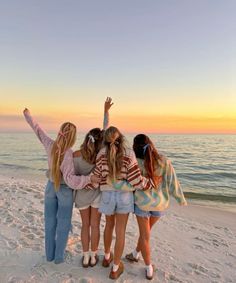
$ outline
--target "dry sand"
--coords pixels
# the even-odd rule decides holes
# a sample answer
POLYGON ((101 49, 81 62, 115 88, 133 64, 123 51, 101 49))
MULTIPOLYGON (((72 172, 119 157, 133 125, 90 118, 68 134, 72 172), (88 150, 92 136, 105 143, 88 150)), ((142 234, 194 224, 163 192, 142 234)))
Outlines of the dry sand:
MULTIPOLYGON (((81 250, 80 231, 81 223, 78 210, 74 208, 73 217, 73 234, 70 235, 67 247, 66 262, 58 265, 46 262, 44 251, 43 197, 44 193, 44 184, 36 182, 12 179, 1 176, 0 181, 0 283, 11 282, 31 282, 62 282, 66 283, 79 282, 114 282, 108 278, 110 269, 106 269, 101 266, 103 251, 102 236, 99 250, 100 262, 96 267, 85 269, 81 267, 81 250)), ((235 213, 193 205, 186 207, 178 207, 173 200, 170 208, 159 222, 153 228, 151 240, 153 262, 157 268, 153 282, 207 282, 236 282, 236 238, 235 213)), ((149 282, 144 279, 144 263, 142 259, 137 263, 132 264, 123 259, 125 266, 125 272, 116 282, 132 283, 149 282)), ((135 217, 130 214, 126 235, 126 242, 124 255, 134 249, 138 235, 138 230, 135 217)), ((102 217, 101 226, 101 236, 105 225, 104 217, 102 217)))

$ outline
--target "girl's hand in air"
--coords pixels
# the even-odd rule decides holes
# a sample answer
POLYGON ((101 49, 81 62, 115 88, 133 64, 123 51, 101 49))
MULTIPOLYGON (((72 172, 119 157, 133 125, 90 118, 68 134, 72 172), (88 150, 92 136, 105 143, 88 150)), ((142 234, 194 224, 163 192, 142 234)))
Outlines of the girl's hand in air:
POLYGON ((30 112, 28 108, 25 108, 23 112, 24 115, 30 115, 30 112))
POLYGON ((105 102, 104 105, 104 111, 107 112, 108 112, 111 107, 114 103, 112 102, 112 98, 111 97, 107 97, 105 102))

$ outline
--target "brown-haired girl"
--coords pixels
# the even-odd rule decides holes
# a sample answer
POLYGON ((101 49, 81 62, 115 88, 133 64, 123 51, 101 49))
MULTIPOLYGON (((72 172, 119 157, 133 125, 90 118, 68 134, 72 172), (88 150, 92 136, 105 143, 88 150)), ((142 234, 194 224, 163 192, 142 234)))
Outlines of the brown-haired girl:
MULTIPOLYGON (((84 189, 76 191, 75 202, 75 206, 79 208, 82 221, 81 234, 82 250, 83 248, 82 266, 86 268, 90 265, 92 267, 96 265, 98 261, 98 257, 97 252, 98 247, 100 238, 100 221, 101 215, 98 210, 100 202, 101 193, 100 189, 93 190, 84 188, 84 189), (91 246, 91 253, 89 253, 89 246, 91 246)), ((108 96, 104 104, 104 116, 103 131, 99 128, 94 128, 89 131, 86 135, 84 140, 79 150, 74 153, 74 159, 75 173, 78 175, 87 175, 91 173, 95 166, 96 158, 98 153, 101 148, 104 134, 104 131, 107 127, 109 123, 109 110, 113 104, 111 98, 108 96)))
POLYGON ((145 176, 151 179, 155 185, 155 187, 145 191, 135 190, 135 207, 134 211, 136 215, 139 228, 139 239, 135 250, 131 253, 126 255, 126 257, 129 261, 136 262, 139 260, 140 251, 141 251, 146 267, 146 279, 152 280, 154 272, 150 257, 150 231, 153 226, 160 218, 163 214, 163 212, 169 205, 169 200, 170 194, 174 196, 177 201, 180 205, 186 205, 186 201, 177 178, 173 167, 170 161, 164 156, 159 154, 153 143, 147 135, 139 134, 134 138, 133 147, 137 160, 143 176, 145 176), (160 185, 158 181, 161 176, 162 180, 160 185))

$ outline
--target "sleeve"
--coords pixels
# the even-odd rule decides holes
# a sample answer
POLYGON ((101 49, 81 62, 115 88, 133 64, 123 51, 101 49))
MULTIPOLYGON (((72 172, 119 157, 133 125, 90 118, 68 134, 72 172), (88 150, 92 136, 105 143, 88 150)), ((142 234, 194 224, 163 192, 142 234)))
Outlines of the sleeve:
POLYGON ((106 130, 108 128, 109 124, 109 112, 105 112, 104 110, 103 128, 103 130, 106 130))
POLYGON ((187 201, 186 201, 182 190, 179 182, 176 175, 174 168, 169 160, 167 160, 167 181, 168 186, 169 190, 171 196, 172 195, 180 205, 187 205, 187 201))
POLYGON ((67 185, 71 188, 75 190, 82 189, 89 183, 90 183, 90 176, 82 176, 84 175, 78 176, 75 173, 75 172, 73 160, 73 154, 72 150, 67 150, 64 157, 63 161, 60 168, 63 175, 64 180, 67 185))
MULTIPOLYGON (((98 153, 96 160, 96 162, 95 166, 93 170, 90 174, 90 179, 91 177, 91 175, 95 175, 99 177, 102 177, 102 156, 98 153)), ((95 189, 99 187, 99 184, 92 184, 91 182, 84 188, 87 189, 95 189)))
POLYGON ((131 157, 130 155, 131 159, 129 166, 128 164, 127 181, 136 189, 140 189, 147 190, 155 187, 155 186, 151 179, 145 177, 141 175, 141 172, 137 161, 134 153, 132 151, 131 157))
POLYGON ((25 119, 30 126, 33 130, 38 138, 45 148, 47 151, 53 143, 54 142, 41 128, 38 123, 37 123, 33 120, 32 116, 28 114, 24 114, 25 119))

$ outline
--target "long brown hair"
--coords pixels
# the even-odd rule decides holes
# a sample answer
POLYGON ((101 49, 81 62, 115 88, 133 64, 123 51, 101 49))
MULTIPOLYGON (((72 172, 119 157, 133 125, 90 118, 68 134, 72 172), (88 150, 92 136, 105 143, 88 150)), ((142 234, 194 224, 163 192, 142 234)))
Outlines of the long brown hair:
POLYGON ((160 158, 160 156, 152 141, 151 141, 149 137, 144 134, 140 134, 136 136, 135 135, 133 142, 133 149, 135 153, 136 157, 144 160, 144 167, 148 178, 149 177, 153 181, 156 186, 157 184, 159 179, 155 172, 158 166, 158 161, 160 158))
POLYGON ((116 180, 119 175, 120 175, 123 163, 123 159, 125 150, 125 146, 124 137, 119 130, 115 127, 111 126, 105 131, 104 138, 104 144, 107 150, 106 149, 107 161, 108 159, 109 176, 111 180, 116 180))
POLYGON ((51 152, 51 173, 54 184, 55 190, 58 191, 59 189, 60 184, 62 175, 60 169, 61 164, 63 160, 66 150, 70 148, 74 145, 76 138, 76 126, 69 122, 67 122, 63 124, 62 125, 56 139, 53 144, 51 152))
POLYGON ((80 148, 80 151, 82 156, 87 162, 91 164, 95 164, 97 154, 101 148, 102 144, 104 131, 99 128, 93 128, 87 133, 83 142, 80 148))

